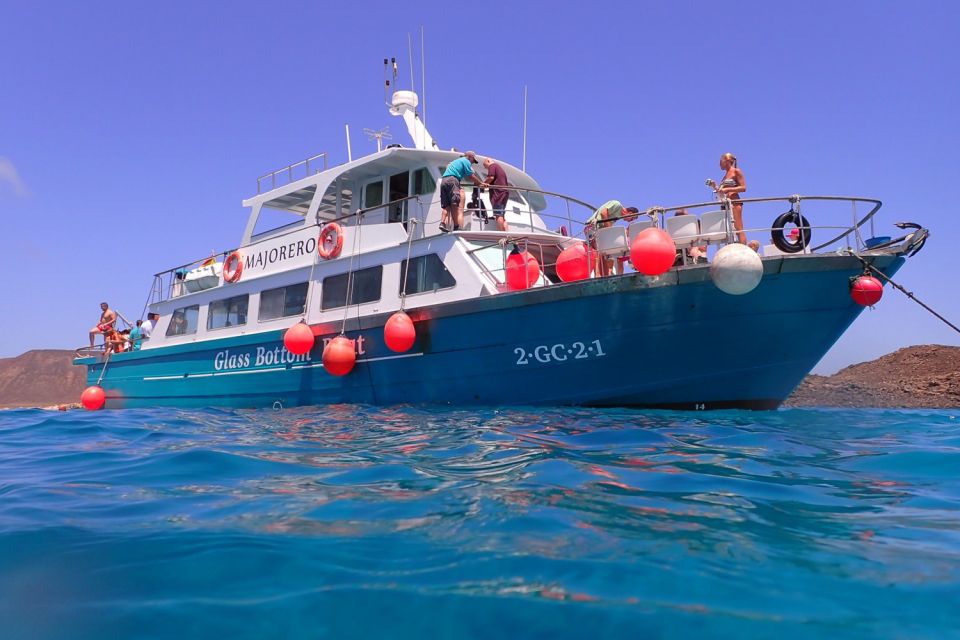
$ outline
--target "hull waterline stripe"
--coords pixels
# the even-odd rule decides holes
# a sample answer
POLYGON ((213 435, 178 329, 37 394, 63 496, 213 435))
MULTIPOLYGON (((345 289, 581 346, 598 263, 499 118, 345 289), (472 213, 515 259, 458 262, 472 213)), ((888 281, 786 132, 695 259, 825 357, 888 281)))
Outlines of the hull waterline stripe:
MULTIPOLYGON (((206 373, 186 374, 166 376, 144 376, 143 381, 172 380, 176 379, 183 380, 194 378, 213 377, 230 375, 251 374, 303 369, 319 367, 323 367, 322 363, 303 365, 289 368, 285 367, 275 367, 247 370, 206 373)), ((410 354, 402 354, 363 359, 358 359, 356 363, 367 362, 371 362, 404 358, 416 357, 424 355, 424 352, 410 354)))

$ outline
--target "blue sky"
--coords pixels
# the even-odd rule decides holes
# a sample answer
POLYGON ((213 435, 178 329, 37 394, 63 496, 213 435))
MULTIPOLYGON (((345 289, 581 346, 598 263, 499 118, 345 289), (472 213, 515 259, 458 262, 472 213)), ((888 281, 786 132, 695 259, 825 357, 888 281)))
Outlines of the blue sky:
MULTIPOLYGON (((917 220, 934 230, 926 249, 902 270, 898 280, 950 319, 960 320, 960 299, 954 279, 958 207, 954 202, 960 106, 960 2, 664 3, 314 3, 273 2, 62 3, 5 1, 0 33, 0 88, 0 211, 3 227, 0 358, 43 347, 69 348, 82 344, 104 298, 129 316, 139 316, 154 272, 237 244, 246 218, 239 201, 255 193, 257 175, 325 150, 336 163, 346 160, 343 123, 351 124, 354 156, 376 149, 360 131, 389 125, 396 141, 407 142, 402 124, 382 107, 382 58, 398 57, 401 88, 408 88, 407 35, 426 31, 427 126, 444 147, 470 148, 520 165, 523 87, 529 86, 528 170, 546 188, 597 203, 613 197, 643 208, 705 199, 704 178, 720 178, 716 160, 727 150, 739 155, 751 196, 802 194, 860 194, 883 199, 878 232, 897 219, 917 220)), ((866 312, 816 368, 823 373, 915 343, 960 344, 957 335, 889 288, 876 310, 866 312)), ((816 225, 829 223, 812 207, 805 211, 816 225)))

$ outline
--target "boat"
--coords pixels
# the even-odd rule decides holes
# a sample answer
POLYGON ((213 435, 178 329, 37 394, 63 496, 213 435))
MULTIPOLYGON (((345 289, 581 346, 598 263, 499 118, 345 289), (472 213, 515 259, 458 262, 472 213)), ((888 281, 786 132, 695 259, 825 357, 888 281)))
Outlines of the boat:
POLYGON ((569 195, 545 190, 524 170, 498 160, 509 180, 508 231, 500 231, 489 215, 489 195, 463 184, 467 207, 463 229, 443 232, 438 187, 445 167, 463 154, 440 148, 419 118, 417 93, 397 90, 388 104, 391 115, 402 117, 412 140, 333 167, 324 153, 260 176, 255 194, 242 202, 250 214, 238 246, 155 274, 145 309, 160 315, 151 337, 137 351, 78 350, 75 364, 86 368, 90 388, 100 389, 104 407, 282 407, 336 404, 563 405, 689 409, 777 409, 865 308, 851 297, 851 287, 862 278, 877 276, 883 285, 923 244, 928 230, 906 223, 901 237, 877 236, 874 226, 881 201, 864 197, 791 195, 741 199, 747 219, 758 220, 772 206, 771 224, 746 230, 772 240, 750 259, 753 281, 747 291, 723 291, 720 253, 736 245, 729 200, 713 195, 688 204, 647 209, 635 221, 593 231, 584 223, 596 207, 569 195), (634 271, 602 277, 594 268, 578 279, 562 278, 557 263, 565 251, 578 246, 592 267, 598 255, 631 263, 636 239, 650 228, 667 232, 680 263, 654 275, 634 271), (413 343, 406 349, 392 350, 385 339, 385 325, 400 311, 413 320, 413 343), (310 346, 299 354, 284 346, 286 333, 301 323, 309 328, 310 346), (343 372, 323 363, 332 343, 349 344, 349 367, 343 372), (712 256, 707 265, 686 259, 687 247, 707 245, 712 256), (520 256, 524 283, 510 282, 511 256, 520 256))

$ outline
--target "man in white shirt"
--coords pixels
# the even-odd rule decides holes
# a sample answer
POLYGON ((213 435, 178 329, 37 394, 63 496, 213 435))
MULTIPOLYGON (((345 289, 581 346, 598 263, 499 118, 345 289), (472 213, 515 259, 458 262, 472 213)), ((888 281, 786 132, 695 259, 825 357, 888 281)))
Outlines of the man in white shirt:
POLYGON ((149 339, 154 328, 159 318, 159 314, 153 313, 147 313, 147 320, 141 324, 140 329, 141 336, 145 339, 149 339))

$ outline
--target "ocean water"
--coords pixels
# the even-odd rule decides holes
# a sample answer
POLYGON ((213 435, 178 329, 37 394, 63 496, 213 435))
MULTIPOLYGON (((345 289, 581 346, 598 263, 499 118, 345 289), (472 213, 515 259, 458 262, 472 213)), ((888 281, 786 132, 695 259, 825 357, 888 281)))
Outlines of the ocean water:
POLYGON ((58 413, 35 410, 0 411, 0 638, 550 638, 960 638, 960 411, 828 410, 791 409, 774 412, 681 412, 571 409, 472 409, 336 406, 281 410, 144 410, 58 413))

